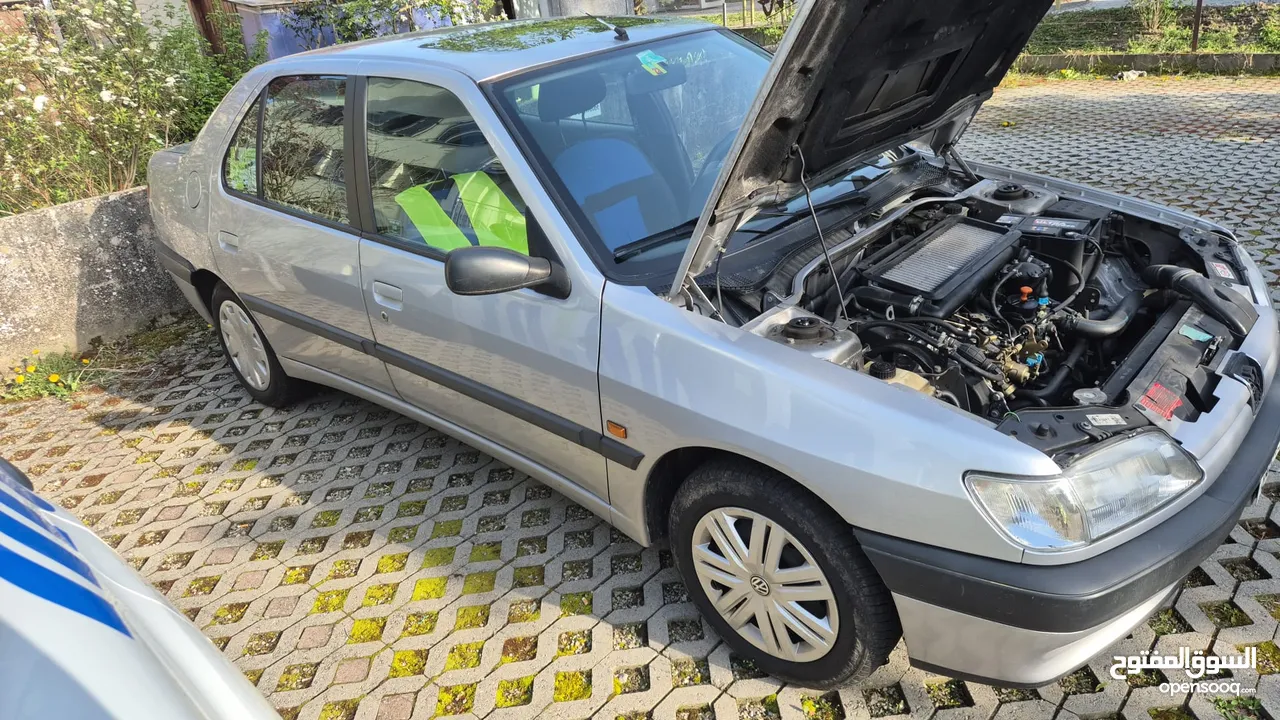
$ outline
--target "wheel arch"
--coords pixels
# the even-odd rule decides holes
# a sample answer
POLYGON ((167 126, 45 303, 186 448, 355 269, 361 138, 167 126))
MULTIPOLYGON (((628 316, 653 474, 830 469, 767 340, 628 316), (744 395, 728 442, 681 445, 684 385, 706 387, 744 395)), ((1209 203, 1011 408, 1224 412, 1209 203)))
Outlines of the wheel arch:
POLYGON ((672 503, 677 492, 696 468, 712 460, 733 460, 752 464, 780 474, 823 505, 832 507, 808 486, 783 469, 734 450, 705 446, 689 446, 671 450, 662 455, 651 467, 646 480, 644 497, 645 513, 645 523, 650 543, 656 543, 667 539, 668 532, 667 521, 672 503))
POLYGON ((198 269, 191 273, 191 282, 209 313, 210 317, 213 317, 212 298, 214 289, 221 280, 216 274, 209 270, 205 269, 198 269))

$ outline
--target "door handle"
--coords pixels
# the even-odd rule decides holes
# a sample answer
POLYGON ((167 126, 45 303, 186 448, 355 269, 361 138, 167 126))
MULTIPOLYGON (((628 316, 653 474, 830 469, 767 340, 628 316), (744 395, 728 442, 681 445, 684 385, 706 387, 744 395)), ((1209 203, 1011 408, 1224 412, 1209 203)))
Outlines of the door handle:
POLYGON ((239 239, 236 235, 220 230, 218 233, 218 244, 221 249, 229 253, 235 253, 239 251, 239 239))
POLYGON ((378 281, 372 282, 372 292, 374 299, 377 304, 390 310, 399 311, 403 309, 403 292, 401 288, 378 281))

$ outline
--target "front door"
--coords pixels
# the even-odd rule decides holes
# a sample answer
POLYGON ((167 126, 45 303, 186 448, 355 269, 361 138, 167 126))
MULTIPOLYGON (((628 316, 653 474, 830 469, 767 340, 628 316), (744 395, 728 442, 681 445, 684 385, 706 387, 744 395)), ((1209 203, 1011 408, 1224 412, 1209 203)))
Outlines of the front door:
POLYGON ((219 274, 253 312, 278 356, 325 370, 388 393, 395 392, 382 362, 363 351, 373 338, 364 302, 359 265, 359 237, 352 224, 347 188, 347 156, 349 149, 349 78, 342 75, 295 75, 273 78, 246 111, 231 142, 215 187, 211 226, 214 254, 219 274))
POLYGON ((448 250, 468 245, 495 245, 526 253, 554 253, 546 239, 528 232, 526 203, 472 114, 458 97, 444 88, 409 80, 372 77, 367 80, 366 96, 368 190, 361 192, 370 231, 360 248, 361 271, 378 355, 386 364, 397 391, 405 400, 498 443, 571 480, 606 502, 608 497, 604 456, 600 452, 601 424, 597 379, 601 287, 578 282, 566 300, 526 290, 481 297, 456 296, 445 287, 443 259, 448 250))

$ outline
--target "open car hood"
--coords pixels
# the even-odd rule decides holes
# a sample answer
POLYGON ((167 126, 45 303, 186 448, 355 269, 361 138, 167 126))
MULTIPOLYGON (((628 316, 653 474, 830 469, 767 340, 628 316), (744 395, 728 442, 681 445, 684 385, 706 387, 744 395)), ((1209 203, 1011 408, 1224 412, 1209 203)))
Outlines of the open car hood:
POLYGON ((954 143, 1020 53, 1034 29, 1052 5, 1052 0, 802 0, 730 151, 697 224, 669 294, 675 300, 686 288, 696 293, 693 278, 708 268, 728 236, 758 208, 794 196, 800 189, 801 172, 812 185, 879 151, 913 140, 923 140, 941 152, 954 143))

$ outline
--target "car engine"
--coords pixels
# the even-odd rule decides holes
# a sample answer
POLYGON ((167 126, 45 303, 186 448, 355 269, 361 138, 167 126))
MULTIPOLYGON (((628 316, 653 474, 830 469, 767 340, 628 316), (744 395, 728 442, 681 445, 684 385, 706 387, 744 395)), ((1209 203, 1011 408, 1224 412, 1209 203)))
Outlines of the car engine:
MULTIPOLYGON (((955 194, 914 196, 879 214, 879 220, 838 237, 836 260, 829 264, 818 253, 800 277, 794 302, 778 302, 744 325, 745 329, 827 360, 928 395, 972 413, 998 420, 1025 408, 1118 405, 1127 401, 1128 382, 1151 355, 1134 352, 1163 315, 1174 313, 1181 319, 1193 305, 1204 321, 1195 323, 1197 362, 1238 344, 1255 318, 1243 269, 1229 240, 1203 230, 1173 227, 1009 182, 983 180, 955 194), (1244 294, 1223 290, 1238 285, 1244 294)), ((1179 397, 1212 397, 1212 377, 1188 379, 1179 397)))

